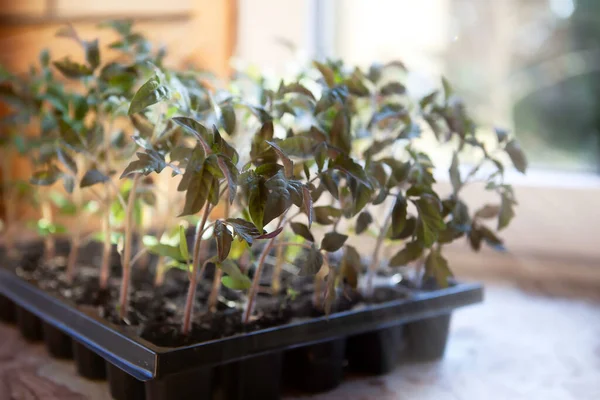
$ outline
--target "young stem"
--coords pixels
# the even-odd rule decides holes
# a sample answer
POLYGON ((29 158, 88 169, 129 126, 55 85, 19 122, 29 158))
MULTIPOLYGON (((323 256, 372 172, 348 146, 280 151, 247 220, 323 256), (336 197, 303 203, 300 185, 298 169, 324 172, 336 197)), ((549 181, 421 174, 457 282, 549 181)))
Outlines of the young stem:
POLYGON ((104 237, 102 256, 102 262, 100 272, 100 289, 107 289, 110 272, 110 264, 112 251, 112 247, 110 223, 110 212, 108 202, 110 191, 108 185, 105 185, 106 203, 105 209, 103 213, 102 226, 104 237))
MULTIPOLYGON (((199 273, 198 272, 200 261, 200 250, 202 243, 202 233, 210 212, 210 203, 207 203, 201 220, 196 230, 196 234, 193 251, 192 270, 185 306, 182 333, 185 335, 189 334, 191 327, 191 323, 198 278, 199 273)), ((205 261, 202 266, 200 273, 202 275, 206 267, 207 261, 205 261)))
POLYGON ((367 272, 367 276, 366 295, 370 297, 373 292, 373 279, 377 269, 379 265, 379 258, 382 245, 385 238, 390 227, 392 218, 393 204, 389 210, 385 218, 383 226, 378 236, 369 267, 367 272))
MULTIPOLYGON (((221 285, 221 280, 223 272, 221 268, 215 267, 212 289, 208 299, 208 308, 209 312, 214 312, 217 310, 217 306, 218 296, 220 291, 221 285)), ((223 218, 225 219, 229 218, 230 214, 230 204, 227 195, 224 204, 224 213, 223 218)))
POLYGON ((134 176, 133 181, 129 195, 125 216, 124 245, 122 259, 122 270, 123 272, 121 286, 119 302, 120 307, 119 312, 120 319, 124 319, 127 315, 129 291, 129 287, 131 272, 131 261, 133 221, 133 212, 135 204, 137 186, 141 177, 142 176, 138 174, 134 176))
POLYGON ((279 293, 281 290, 281 272, 283 267, 284 261, 284 246, 277 246, 276 251, 276 262, 273 271, 271 286, 272 292, 274 295, 279 293))
MULTIPOLYGON (((108 281, 110 274, 110 264, 112 252, 112 234, 110 224, 110 207, 111 191, 109 183, 104 183, 104 196, 103 200, 104 206, 102 220, 102 229, 104 236, 102 256, 102 260, 100 270, 99 284, 101 289, 104 290, 108 288, 108 281)), ((104 135, 104 141, 103 146, 105 154, 104 161, 104 166, 106 171, 109 171, 111 162, 110 158, 111 152, 111 143, 112 121, 110 122, 108 131, 104 135)), ((102 122, 102 114, 99 109, 98 120, 102 122)))
POLYGON ((157 260, 155 276, 154 285, 156 287, 160 287, 164 283, 165 269, 165 259, 163 256, 159 256, 157 260))
MULTIPOLYGON (((81 240, 82 222, 82 218, 77 218, 74 222, 75 226, 71 238, 71 244, 67 262, 66 270, 66 274, 67 282, 71 284, 74 280, 75 276, 76 263, 78 258, 81 240)), ((81 209, 82 203, 82 197, 81 188, 75 188, 74 199, 77 209, 81 209)))
MULTIPOLYGON (((52 260, 55 256, 55 242, 54 238, 52 234, 47 234, 44 238, 44 256, 45 260, 52 260)), ((53 213, 51 205, 48 199, 44 198, 42 201, 41 206, 42 216, 49 224, 53 224, 53 213)))
POLYGON ((16 218, 15 201, 13 190, 11 186, 12 177, 11 175, 13 154, 9 151, 6 151, 2 156, 3 163, 2 168, 2 179, 5 210, 5 218, 6 222, 4 238, 4 243, 8 254, 12 255, 14 252, 14 237, 16 236, 14 231, 16 218))
MULTIPOLYGON (((259 290, 260 283, 260 279, 265 260, 272 248, 276 240, 275 236, 268 241, 266 245, 263 249, 260 255, 253 278, 252 285, 248 294, 248 301, 242 317, 243 323, 248 324, 251 316, 253 312, 255 300, 257 294, 259 290)), ((286 216, 284 214, 280 219, 276 229, 279 229, 282 225, 286 216)))

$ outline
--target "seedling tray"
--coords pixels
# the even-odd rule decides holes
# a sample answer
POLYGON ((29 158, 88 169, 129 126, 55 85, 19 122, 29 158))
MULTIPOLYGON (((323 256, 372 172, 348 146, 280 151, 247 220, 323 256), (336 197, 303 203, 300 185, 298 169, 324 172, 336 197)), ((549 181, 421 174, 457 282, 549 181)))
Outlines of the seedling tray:
POLYGON ((95 315, 89 314, 21 279, 9 271, 0 269, 0 317, 7 321, 15 319, 25 338, 32 341, 44 339, 51 355, 61 358, 74 358, 80 375, 93 379, 108 378, 112 396, 117 400, 208 399, 218 396, 227 399, 279 399, 283 385, 305 392, 318 392, 332 389, 341 382, 345 369, 363 373, 380 374, 388 372, 402 359, 434 359, 442 356, 446 345, 451 314, 456 308, 480 302, 483 298, 483 290, 480 284, 460 284, 430 292, 416 292, 409 298, 354 309, 322 317, 299 321, 276 327, 177 348, 160 347, 133 335, 95 315))

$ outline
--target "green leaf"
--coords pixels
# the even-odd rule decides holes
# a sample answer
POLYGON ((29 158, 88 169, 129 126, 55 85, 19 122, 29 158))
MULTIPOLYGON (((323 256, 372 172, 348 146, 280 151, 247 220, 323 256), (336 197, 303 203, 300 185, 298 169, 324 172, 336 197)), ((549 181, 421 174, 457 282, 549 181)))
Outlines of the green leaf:
POLYGON ((85 42, 85 46, 86 60, 93 71, 100 65, 100 54, 98 42, 98 39, 93 41, 85 42))
POLYGON ((419 218, 417 226, 417 239, 422 246, 429 249, 438 239, 439 232, 445 228, 445 225, 440 213, 440 207, 437 199, 428 196, 424 196, 414 202, 419 212, 419 218))
POLYGON ((498 205, 493 205, 487 204, 478 210, 477 210, 474 216, 476 218, 488 219, 497 217, 500 213, 501 207, 498 205))
POLYGON ((229 200, 230 204, 233 204, 237 193, 237 185, 239 174, 238 170, 233 163, 229 159, 219 155, 217 159, 218 165, 226 179, 228 184, 229 200))
POLYGON ((373 221, 372 215, 367 211, 362 211, 359 215, 356 222, 356 227, 355 229, 357 234, 361 234, 368 229, 368 227, 373 221))
POLYGON ((319 71, 323 77, 326 83, 329 88, 333 88, 335 85, 335 75, 332 69, 328 66, 324 64, 314 60, 313 64, 319 71))
POLYGON ((130 115, 143 111, 148 107, 166 99, 170 96, 167 87, 161 85, 158 76, 155 75, 146 82, 140 88, 135 94, 132 100, 127 114, 130 115))
POLYGON ((214 228, 214 235, 216 243, 217 249, 217 259, 221 262, 225 260, 228 256, 231 249, 233 238, 231 233, 226 226, 221 220, 216 220, 214 228))
POLYGON ((293 174, 293 163, 285 151, 280 148, 276 143, 266 140, 268 141, 264 141, 273 148, 278 155, 284 166, 285 174, 286 178, 292 178, 293 174))
POLYGON ((331 206, 320 206, 318 207, 314 207, 315 219, 315 223, 322 225, 333 225, 341 216, 343 212, 339 209, 335 208, 331 206))
POLYGON ((389 262, 389 266, 394 267, 398 267, 405 266, 411 262, 417 260, 423 253, 423 247, 417 242, 408 242, 404 248, 397 253, 391 258, 389 262))
MULTIPOLYGON (((184 208, 180 216, 193 215, 200 211, 204 206, 207 200, 213 195, 215 190, 214 183, 216 180, 203 164, 199 172, 190 172, 190 181, 186 191, 186 195, 184 208)), ((218 192, 218 181, 217 183, 216 189, 218 192)), ((186 169, 186 175, 188 172, 186 169)))
POLYGON ((91 76, 93 72, 89 67, 72 61, 69 57, 65 57, 62 60, 53 62, 53 64, 66 78, 75 79, 91 76))
POLYGON ((227 276, 223 277, 221 280, 224 286, 234 290, 245 290, 250 288, 253 282, 245 275, 241 272, 239 268, 235 263, 230 260, 226 260, 222 262, 216 263, 217 267, 221 268, 227 276))
POLYGON ((356 249, 352 246, 346 245, 344 248, 344 253, 341 260, 340 265, 340 275, 344 280, 351 288, 356 289, 358 285, 358 277, 362 267, 362 263, 360 255, 356 249))
POLYGON ((300 269, 299 276, 313 276, 317 274, 321 268, 323 264, 323 256, 313 245, 311 248, 301 253, 299 258, 294 262, 300 269))
POLYGON ((452 88, 448 80, 444 77, 442 77, 442 84, 444 92, 445 102, 448 103, 449 98, 452 96, 453 92, 452 88))
POLYGON ((505 246, 504 248, 503 242, 495 233, 485 226, 479 224, 478 229, 480 232, 483 239, 489 246, 498 251, 506 251, 505 246))
POLYGON ((506 144, 505 149, 514 165, 516 169, 520 172, 524 174, 526 171, 528 163, 526 157, 519 144, 514 138, 506 144))
POLYGON ((99 183, 107 182, 110 178, 102 173, 96 169, 89 169, 85 174, 82 179, 80 183, 80 187, 83 188, 89 187, 99 183))
POLYGON ((372 189, 372 186, 365 171, 361 165, 357 163, 350 157, 343 154, 341 154, 334 159, 330 161, 329 168, 338 169, 357 180, 370 189, 372 189))
POLYGON ((351 123, 350 119, 348 115, 344 109, 340 109, 337 113, 333 122, 329 135, 330 141, 332 145, 340 149, 346 153, 350 153, 351 149, 351 134, 350 127, 351 123))
POLYGON ((248 183, 248 207, 251 219, 254 224, 259 231, 263 231, 265 210, 268 199, 268 191, 265 185, 264 178, 253 174, 248 183))
POLYGON ((310 231, 310 229, 304 224, 296 222, 291 222, 290 225, 291 228, 294 233, 295 234, 300 236, 307 240, 307 241, 314 242, 314 237, 310 231))
POLYGON ((307 215, 308 223, 308 227, 310 228, 315 217, 314 214, 313 202, 311 194, 309 189, 306 185, 302 185, 302 205, 301 210, 307 215))
POLYGON ((277 143, 280 149, 287 155, 302 158, 309 158, 314 157, 315 149, 315 143, 314 139, 308 136, 303 136, 297 135, 282 140, 277 143))
POLYGON ((428 277, 433 277, 439 286, 443 288, 448 287, 448 278, 452 277, 453 275, 449 268, 448 263, 444 257, 442 256, 439 248, 431 250, 426 260, 425 265, 425 275, 428 277))
POLYGON ((188 131, 192 133, 198 140, 204 149, 207 154, 212 152, 211 145, 213 140, 209 131, 206 127, 195 120, 191 118, 185 117, 176 117, 171 119, 179 125, 183 127, 188 131))
POLYGON ((321 250, 324 250, 328 252, 334 252, 340 249, 344 244, 349 237, 334 231, 326 233, 321 243, 321 250))
POLYGON ((461 176, 460 177, 458 156, 457 152, 454 151, 451 165, 449 171, 450 179, 455 195, 461 189, 462 185, 461 176))
POLYGON ((35 172, 29 182, 34 185, 45 186, 49 186, 55 183, 62 175, 60 171, 56 167, 52 166, 47 170, 39 171, 35 172))
POLYGON ((146 176, 153 172, 159 173, 167 166, 163 155, 152 149, 148 149, 144 152, 137 152, 136 154, 139 160, 132 161, 123 172, 120 178, 121 179, 129 175, 140 173, 146 176))
POLYGON ((497 229, 501 230, 508 226, 511 221, 515 215, 513 207, 514 201, 504 192, 501 197, 501 203, 500 210, 498 216, 498 225, 497 229))
POLYGON ((403 195, 398 195, 392 210, 392 235, 395 236, 399 235, 405 227, 407 219, 407 207, 408 205, 406 200, 403 195))
POLYGON ((399 82, 394 81, 386 84, 382 87, 380 88, 379 92, 381 96, 400 95, 405 94, 406 92, 406 87, 399 82))
POLYGON ((281 87, 279 91, 280 95, 283 95, 292 93, 301 94, 313 100, 314 101, 316 101, 316 99, 311 91, 302 85, 296 82, 286 85, 281 87))
POLYGON ((180 247, 177 245, 171 245, 159 243, 158 244, 152 245, 147 247, 150 253, 162 256, 171 258, 180 262, 186 262, 189 260, 181 255, 180 247))
POLYGON ((243 219, 239 218, 230 218, 225 221, 228 225, 232 227, 235 236, 243 240, 250 245, 252 245, 254 238, 260 236, 261 232, 257 229, 255 225, 243 219))
POLYGON ((188 248, 186 234, 186 230, 184 226, 180 224, 179 229, 179 248, 182 259, 187 261, 190 258, 188 248))
POLYGON ((221 113, 220 121, 223 128, 229 135, 233 135, 235 133, 236 125, 236 116, 235 111, 232 105, 228 103, 221 105, 220 109, 221 113))

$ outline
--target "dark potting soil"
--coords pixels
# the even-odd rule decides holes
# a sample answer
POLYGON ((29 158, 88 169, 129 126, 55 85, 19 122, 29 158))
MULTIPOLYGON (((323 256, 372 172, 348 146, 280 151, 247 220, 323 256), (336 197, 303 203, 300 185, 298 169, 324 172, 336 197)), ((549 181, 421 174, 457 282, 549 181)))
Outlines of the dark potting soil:
MULTIPOLYGON (((6 261, 6 265, 17 266, 14 271, 22 278, 48 292, 64 298, 86 313, 97 315, 133 334, 141 337, 157 345, 167 347, 178 347, 276 326, 300 320, 324 316, 323 310, 315 307, 313 301, 313 278, 298 277, 282 273, 283 287, 291 287, 297 294, 292 297, 284 292, 280 294, 266 293, 267 288, 257 296, 254 317, 249 324, 242 323, 242 293, 221 286, 216 312, 210 313, 206 310, 214 273, 214 265, 209 265, 204 277, 198 284, 194 307, 194 317, 190 334, 181 335, 181 324, 189 282, 186 271, 175 269, 167 271, 163 286, 156 288, 153 283, 155 258, 149 257, 147 266, 133 265, 128 316, 123 320, 119 319, 118 306, 121 270, 119 257, 115 250, 111 260, 111 277, 108 288, 104 290, 99 287, 98 277, 101 252, 101 246, 97 243, 91 243, 81 248, 75 281, 71 284, 66 280, 65 267, 69 244, 65 241, 57 241, 57 257, 47 262, 42 262, 43 246, 39 243, 32 243, 21 247, 21 259, 18 263, 6 261)), ((330 309, 332 313, 348 310, 367 301, 356 291, 347 290, 338 294, 330 309)), ((381 303, 405 297, 407 292, 388 287, 377 288, 368 303, 381 303)), ((270 270, 266 267, 261 281, 269 282, 270 270)))

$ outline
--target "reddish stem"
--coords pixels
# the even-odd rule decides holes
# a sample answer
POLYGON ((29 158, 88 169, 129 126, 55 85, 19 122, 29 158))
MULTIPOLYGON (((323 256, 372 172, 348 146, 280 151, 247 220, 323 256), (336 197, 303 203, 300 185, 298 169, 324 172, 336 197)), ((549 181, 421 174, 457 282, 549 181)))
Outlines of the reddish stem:
MULTIPOLYGON (((193 312, 194 301, 197 287, 198 275, 199 275, 198 270, 199 269, 202 239, 202 233, 210 212, 210 203, 206 203, 205 210, 202 219, 196 230, 196 234, 193 252, 192 271, 190 279, 184 313, 184 317, 182 331, 183 335, 188 335, 191 329, 191 323, 193 312)), ((207 262, 204 262, 199 274, 203 274, 204 270, 206 267, 207 262)))

